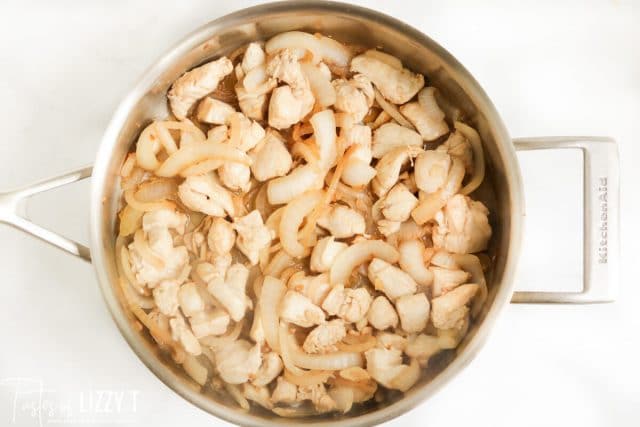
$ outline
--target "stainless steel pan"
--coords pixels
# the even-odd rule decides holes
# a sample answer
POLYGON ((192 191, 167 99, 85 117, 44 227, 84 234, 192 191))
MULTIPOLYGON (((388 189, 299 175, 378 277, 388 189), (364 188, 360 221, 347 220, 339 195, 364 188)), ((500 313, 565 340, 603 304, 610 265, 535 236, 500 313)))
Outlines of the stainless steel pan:
POLYGON ((608 138, 573 137, 563 138, 512 139, 490 100, 476 81, 455 58, 430 38, 408 25, 375 11, 346 4, 314 1, 295 1, 275 3, 249 8, 215 20, 195 31, 166 53, 142 78, 117 109, 103 139, 93 167, 86 167, 22 189, 0 194, 0 221, 18 228, 80 258, 93 263, 105 301, 121 333, 138 356, 165 384, 186 399, 211 414, 241 425, 278 425, 301 422, 337 426, 371 425, 396 417, 422 402, 435 393, 471 361, 483 345, 503 307, 510 302, 553 302, 574 303, 611 301, 615 296, 618 265, 618 161, 616 143, 608 138), (402 59, 409 68, 425 74, 433 85, 462 110, 467 120, 477 128, 483 138, 488 167, 485 190, 481 196, 491 206, 491 219, 494 230, 490 251, 496 260, 490 276, 490 291, 487 304, 461 345, 429 370, 421 382, 405 395, 380 403, 375 403, 347 415, 295 420, 283 420, 265 412, 242 412, 228 397, 199 392, 184 374, 160 353, 148 335, 134 327, 134 320, 124 305, 118 288, 114 252, 116 213, 119 207, 118 169, 142 128, 152 120, 167 116, 166 91, 171 82, 185 71, 208 60, 227 53, 250 41, 268 38, 277 33, 295 29, 328 34, 344 42, 380 47, 402 59), (578 293, 513 292, 515 270, 522 241, 525 212, 522 183, 515 151, 573 147, 584 152, 584 289, 578 293), (23 202, 34 194, 90 177, 92 181, 90 212, 90 248, 45 229, 29 221, 22 213, 23 202))

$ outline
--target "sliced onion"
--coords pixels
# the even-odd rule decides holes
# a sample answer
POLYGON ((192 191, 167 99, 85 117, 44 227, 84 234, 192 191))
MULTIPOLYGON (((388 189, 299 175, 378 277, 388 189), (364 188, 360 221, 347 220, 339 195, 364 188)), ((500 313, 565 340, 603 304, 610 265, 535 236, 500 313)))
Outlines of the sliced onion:
POLYGON ((346 339, 342 342, 337 343, 336 346, 340 351, 347 352, 353 352, 362 353, 376 346, 377 342, 376 336, 368 335, 364 335, 356 341, 350 342, 343 342, 347 340, 346 339))
MULTIPOLYGON (((295 339, 289 332, 285 323, 281 323, 280 328, 280 337, 282 353, 286 353, 295 367, 299 368, 315 370, 340 370, 355 366, 363 367, 364 362, 361 353, 347 352, 338 352, 323 354, 309 354, 300 349, 295 341, 295 339)), ((298 374, 295 370, 291 371, 298 374)))
POLYGON ((180 176, 185 177, 196 175, 201 175, 217 169, 221 167, 224 163, 224 161, 217 159, 209 159, 197 163, 184 169, 180 172, 180 176))
POLYGON ((283 213, 286 206, 282 206, 274 211, 270 214, 265 222, 265 226, 274 232, 275 235, 277 235, 279 231, 280 224, 283 213))
POLYGON ((430 264, 451 270, 456 270, 460 268, 456 260, 453 255, 449 253, 444 250, 436 250, 433 254, 429 260, 430 264))
POLYGON ((313 62, 317 63, 323 60, 328 63, 343 67, 348 66, 351 55, 350 50, 340 43, 327 37, 321 36, 315 36, 306 32, 296 31, 289 31, 277 35, 268 40, 265 45, 265 50, 267 54, 272 55, 283 49, 289 49, 293 51, 298 59, 303 58, 308 50, 313 56, 313 62))
POLYGON ((173 179, 159 178, 143 182, 138 188, 135 194, 135 199, 141 202, 153 202, 162 200, 175 198, 177 195, 177 184, 173 179))
POLYGON ((471 310, 471 315, 475 317, 478 315, 487 298, 488 291, 485 277, 483 269, 479 259, 477 256, 470 254, 451 254, 451 256, 460 267, 465 271, 471 274, 470 282, 479 285, 479 290, 474 299, 471 310))
POLYGON ((382 240, 366 240, 355 243, 341 253, 337 260, 333 264, 330 271, 330 282, 333 284, 346 284, 353 270, 359 266, 375 257, 383 260, 392 264, 396 263, 399 258, 399 253, 394 247, 382 240))
POLYGON ((126 158, 120 170, 120 175, 122 178, 126 178, 130 176, 136 164, 136 157, 134 153, 129 153, 126 158))
POLYGON ((279 236, 283 247, 292 257, 299 258, 307 256, 310 252, 309 248, 302 245, 298 240, 298 230, 304 219, 322 200, 324 193, 320 190, 315 190, 304 193, 293 200, 286 205, 283 212, 279 227, 279 236))
POLYGON ((374 130, 378 128, 384 124, 389 122, 392 118, 391 117, 386 111, 382 110, 378 116, 376 118, 370 125, 371 129, 374 130))
POLYGON ((284 379, 289 382, 297 386, 309 387, 326 382, 328 379, 333 377, 333 371, 308 371, 304 372, 304 375, 296 375, 286 369, 284 371, 284 379))
POLYGON ((127 204, 133 208, 139 211, 146 212, 153 211, 161 209, 175 209, 175 204, 171 202, 166 200, 153 202, 144 202, 138 201, 135 197, 133 189, 129 189, 124 192, 124 197, 127 204))
POLYGON ((456 121, 454 124, 455 129, 459 131, 467 138, 471 145, 473 153, 474 164, 473 173, 469 181, 459 192, 464 195, 470 194, 480 186, 484 178, 485 172, 485 164, 482 143, 479 135, 476 130, 461 122, 456 121))
POLYGON ((156 176, 167 177, 175 176, 188 167, 205 160, 214 159, 239 163, 249 166, 251 165, 251 160, 249 156, 229 144, 223 144, 207 142, 200 144, 196 144, 181 148, 176 152, 170 156, 165 161, 155 172, 156 176))
POLYGON ((154 122, 155 130, 161 144, 165 150, 169 155, 172 154, 178 150, 178 148, 175 141, 166 126, 165 127, 163 122, 154 122))
POLYGON ((297 261, 293 258, 284 250, 280 250, 280 251, 276 253, 267 266, 263 271, 264 276, 270 276, 279 277, 284 270, 289 267, 296 265, 297 261))
POLYGON ((421 371, 419 363, 416 359, 412 359, 410 364, 395 377, 391 380, 389 386, 392 388, 405 392, 409 390, 419 380, 421 371))
POLYGON ((318 412, 312 408, 308 407, 275 407, 270 410, 280 417, 289 418, 300 418, 318 415, 318 412))
POLYGON ((144 212, 137 210, 130 205, 127 204, 121 211, 119 214, 120 223, 119 226, 119 236, 128 236, 134 233, 137 229, 141 227, 142 221, 142 217, 144 212))
POLYGON ((142 168, 148 170, 155 170, 161 165, 156 156, 161 147, 160 142, 154 122, 149 125, 143 130, 138 139, 136 146, 136 160, 138 165, 142 168))
POLYGON ((270 348, 275 351, 279 351, 280 347, 278 327, 279 321, 279 308, 280 302, 286 290, 285 284, 280 280, 271 276, 265 276, 260 296, 260 303, 264 309, 260 312, 265 339, 270 348))
POLYGON ((270 180, 267 188, 269 204, 276 205, 287 203, 299 195, 307 191, 314 189, 318 189, 322 187, 323 173, 318 167, 312 164, 305 164, 294 169, 287 175, 270 180))
POLYGON ((433 274, 426 266, 424 260, 425 245, 421 239, 413 239, 400 242, 399 249, 400 256, 399 263, 401 269, 408 273, 424 290, 433 283, 433 274))
POLYGON ((194 381, 202 386, 206 383, 209 372, 207 368, 197 360, 194 356, 190 355, 186 355, 182 365, 185 371, 194 381))
POLYGON ((386 100, 378 90, 374 87, 375 98, 378 103, 382 109, 401 125, 410 129, 415 130, 414 126, 403 116, 395 105, 386 100))
POLYGON ((237 340, 243 328, 244 324, 244 318, 238 322, 235 323, 234 327, 225 334, 220 336, 206 336, 199 339, 200 343, 213 349, 218 349, 230 344, 237 340))
POLYGON ((299 157, 303 158, 305 162, 312 164, 318 164, 320 157, 317 146, 314 144, 312 145, 304 141, 294 143, 291 149, 291 154, 295 157, 299 157))
POLYGON ((341 112, 339 113, 335 113, 334 115, 335 119, 336 127, 340 128, 344 128, 348 129, 353 127, 356 123, 353 115, 348 113, 341 112))
POLYGON ((354 390, 350 387, 332 387, 328 392, 329 396, 333 399, 336 404, 336 408, 343 413, 347 413, 352 407, 354 400, 354 390))

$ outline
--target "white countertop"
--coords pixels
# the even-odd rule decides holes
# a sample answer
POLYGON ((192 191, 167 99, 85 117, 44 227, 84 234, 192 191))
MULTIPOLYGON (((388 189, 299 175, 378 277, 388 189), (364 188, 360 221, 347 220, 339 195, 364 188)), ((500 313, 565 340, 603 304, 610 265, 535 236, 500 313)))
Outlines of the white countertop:
MULTIPOLYGON (((456 0, 444 2, 377 1, 357 2, 394 16, 427 33, 457 57, 478 79, 498 108, 513 136, 570 135, 607 135, 618 140, 621 160, 622 246, 620 297, 615 304, 583 306, 509 306, 483 351, 471 365, 434 398, 388 425, 460 426, 465 425, 518 426, 634 426, 640 424, 640 316, 637 265, 640 261, 640 193, 637 188, 640 176, 640 108, 640 6, 629 1, 512 2, 495 0, 482 2, 456 0)), ((145 69, 172 44, 193 29, 214 18, 258 2, 238 0, 231 2, 196 0, 188 2, 156 1, 57 1, 0 2, 0 106, 2 137, 0 144, 0 188, 12 188, 92 162, 102 134, 117 104, 145 69)), ((75 425, 112 424, 167 426, 208 426, 225 424, 180 399, 149 372, 124 342, 105 308, 91 266, 5 226, 0 226, 0 385, 0 425, 34 426, 39 422, 28 413, 34 394, 23 394, 43 385, 45 401, 52 411, 63 411, 75 425)), ((86 242, 88 182, 39 197, 28 209, 34 220, 86 242)), ((544 164, 525 168, 526 181, 549 183, 537 191, 536 200, 553 191, 554 168, 544 164)), ((547 230, 528 228, 529 246, 544 251, 557 244, 534 239, 547 230)), ((560 201, 537 209, 548 218, 561 217, 566 210, 560 201)), ((575 256, 542 258, 575 272, 575 256)), ((545 284, 573 286, 553 277, 545 284)), ((531 271, 535 264, 531 257, 522 268, 531 271)), ((546 261, 536 265, 540 271, 550 268, 546 261)), ((54 423, 45 412, 42 425, 54 423)), ((576 178, 569 172, 562 181, 576 178)))

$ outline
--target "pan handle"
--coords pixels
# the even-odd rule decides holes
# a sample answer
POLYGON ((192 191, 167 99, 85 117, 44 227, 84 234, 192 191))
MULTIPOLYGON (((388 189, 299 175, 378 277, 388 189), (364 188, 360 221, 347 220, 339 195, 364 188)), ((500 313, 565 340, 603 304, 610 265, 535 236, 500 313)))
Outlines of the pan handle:
POLYGON ((584 223, 584 250, 583 254, 584 282, 582 292, 551 292, 517 291, 512 298, 512 302, 519 303, 597 303, 614 301, 617 295, 619 276, 619 160, 616 142, 612 139, 604 137, 543 137, 514 139, 516 150, 568 149, 579 149, 583 151, 584 167, 583 185, 584 203, 583 207, 584 223))
POLYGON ((0 223, 4 223, 12 226, 82 259, 88 262, 91 262, 90 252, 88 247, 42 227, 32 222, 26 218, 24 207, 24 202, 33 195, 55 188, 82 180, 91 176, 92 170, 92 166, 86 166, 62 175, 47 179, 31 185, 12 191, 0 193, 0 223))

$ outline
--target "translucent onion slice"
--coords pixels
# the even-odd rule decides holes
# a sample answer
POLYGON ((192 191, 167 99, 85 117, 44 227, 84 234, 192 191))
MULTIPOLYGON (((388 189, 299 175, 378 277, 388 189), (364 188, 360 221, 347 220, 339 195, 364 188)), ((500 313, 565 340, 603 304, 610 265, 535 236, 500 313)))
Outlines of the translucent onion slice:
POLYGON ((159 178, 146 181, 139 185, 138 189, 135 194, 135 199, 143 203, 159 201, 166 199, 171 199, 176 197, 178 188, 177 184, 174 180, 165 178, 159 178))
POLYGON ((470 194, 480 186, 484 178, 485 172, 485 164, 482 143, 479 135, 476 130, 461 122, 455 122, 454 125, 455 129, 461 132, 467 139, 470 142, 473 153, 473 158, 474 164, 473 173, 469 181, 459 192, 464 195, 470 194))
POLYGON ((347 340, 346 339, 342 342, 337 343, 336 346, 340 351, 347 352, 353 352, 362 353, 376 346, 377 342, 376 336, 369 335, 365 335, 352 342, 343 342, 347 340))
POLYGON ((399 263, 400 267, 411 276, 422 289, 426 289, 433 281, 433 273, 426 267, 424 260, 425 245, 421 239, 413 239, 400 242, 399 249, 400 256, 399 263))
POLYGON ((281 250, 275 254, 267 266, 263 271, 263 275, 268 275, 276 277, 279 277, 284 270, 289 267, 296 265, 298 261, 297 261, 292 257, 284 250, 281 250))
POLYGON ((447 199, 443 195, 442 189, 437 191, 426 195, 423 200, 421 200, 411 213, 412 218, 418 225, 422 225, 435 218, 436 213, 445 206, 447 199))
POLYGON ((281 50, 286 49, 291 49, 295 54, 298 59, 303 58, 308 50, 313 56, 313 62, 317 63, 322 60, 328 63, 343 67, 348 66, 351 57, 351 53, 349 49, 340 43, 327 37, 320 35, 316 36, 309 33, 298 31, 289 31, 277 35, 268 40, 265 45, 265 50, 267 54, 272 55, 281 50))
POLYGON ((138 229, 134 235, 134 246, 137 251, 146 262, 150 264, 157 269, 162 269, 166 266, 164 260, 154 253, 148 245, 147 241, 144 237, 144 232, 142 229, 138 229))
POLYGON ((135 197, 133 189, 129 189, 124 192, 124 197, 127 204, 133 208, 139 211, 146 212, 153 211, 161 209, 175 209, 175 204, 171 202, 166 200, 151 202, 144 202, 138 201, 135 197))
POLYGON ((224 386, 227 391, 236 402, 242 409, 247 411, 250 409, 250 405, 248 401, 244 396, 241 390, 237 385, 234 385, 224 382, 224 386))
POLYGON ((336 145, 336 124, 334 115, 332 109, 327 109, 314 114, 309 120, 313 128, 315 142, 319 152, 320 162, 320 166, 326 170, 331 168, 336 164, 338 155, 336 145))
POLYGON ((281 417, 286 418, 300 418, 318 415, 318 413, 314 408, 301 406, 299 407, 275 407, 271 409, 275 414, 281 417))
POLYGON ((237 340, 243 328, 244 324, 244 318, 238 322, 236 322, 233 328, 225 334, 220 336, 206 336, 199 339, 200 343, 215 350, 216 349, 221 348, 237 340))
POLYGON ((181 148, 176 152, 167 158, 165 161, 155 172, 156 176, 167 177, 171 177, 177 175, 183 170, 190 166, 205 160, 214 159, 225 161, 240 163, 249 166, 251 165, 251 160, 248 155, 228 144, 207 142, 200 144, 196 144, 181 148))
POLYGON ((265 339, 270 348, 275 351, 280 351, 280 346, 279 333, 278 329, 279 325, 279 308, 280 302, 286 290, 285 284, 280 280, 271 276, 265 276, 262 286, 260 297, 260 303, 264 309, 261 310, 261 318, 265 339))
POLYGON ((386 100, 378 90, 374 88, 375 95, 375 99, 383 110, 397 122, 401 125, 410 129, 415 130, 414 126, 403 116, 395 105, 386 100))
POLYGON ((333 371, 310 371, 304 372, 304 375, 296 375, 286 369, 284 371, 284 379, 289 382, 298 386, 303 386, 308 387, 323 383, 327 381, 328 379, 333 377, 333 371))
POLYGON ((221 167, 224 163, 224 161, 217 159, 208 159, 188 167, 180 172, 180 176, 185 177, 196 175, 201 175, 217 169, 221 167))
POLYGON ((391 380, 389 386, 392 388, 405 392, 409 390, 419 380, 421 371, 419 363, 416 359, 412 359, 410 364, 395 377, 391 380))
POLYGON ((315 190, 304 193, 293 200, 286 205, 283 212, 279 227, 279 236, 283 247, 292 257, 299 258, 307 256, 310 251, 308 247, 302 245, 298 240, 298 231, 305 217, 314 210, 317 205, 322 201, 324 194, 321 190, 315 190))
POLYGON ((399 253, 394 247, 382 240, 366 240, 355 243, 341 253, 330 269, 330 282, 333 284, 347 284, 349 278, 353 270, 362 264, 374 258, 379 258, 392 264, 396 263, 399 259, 399 253))

